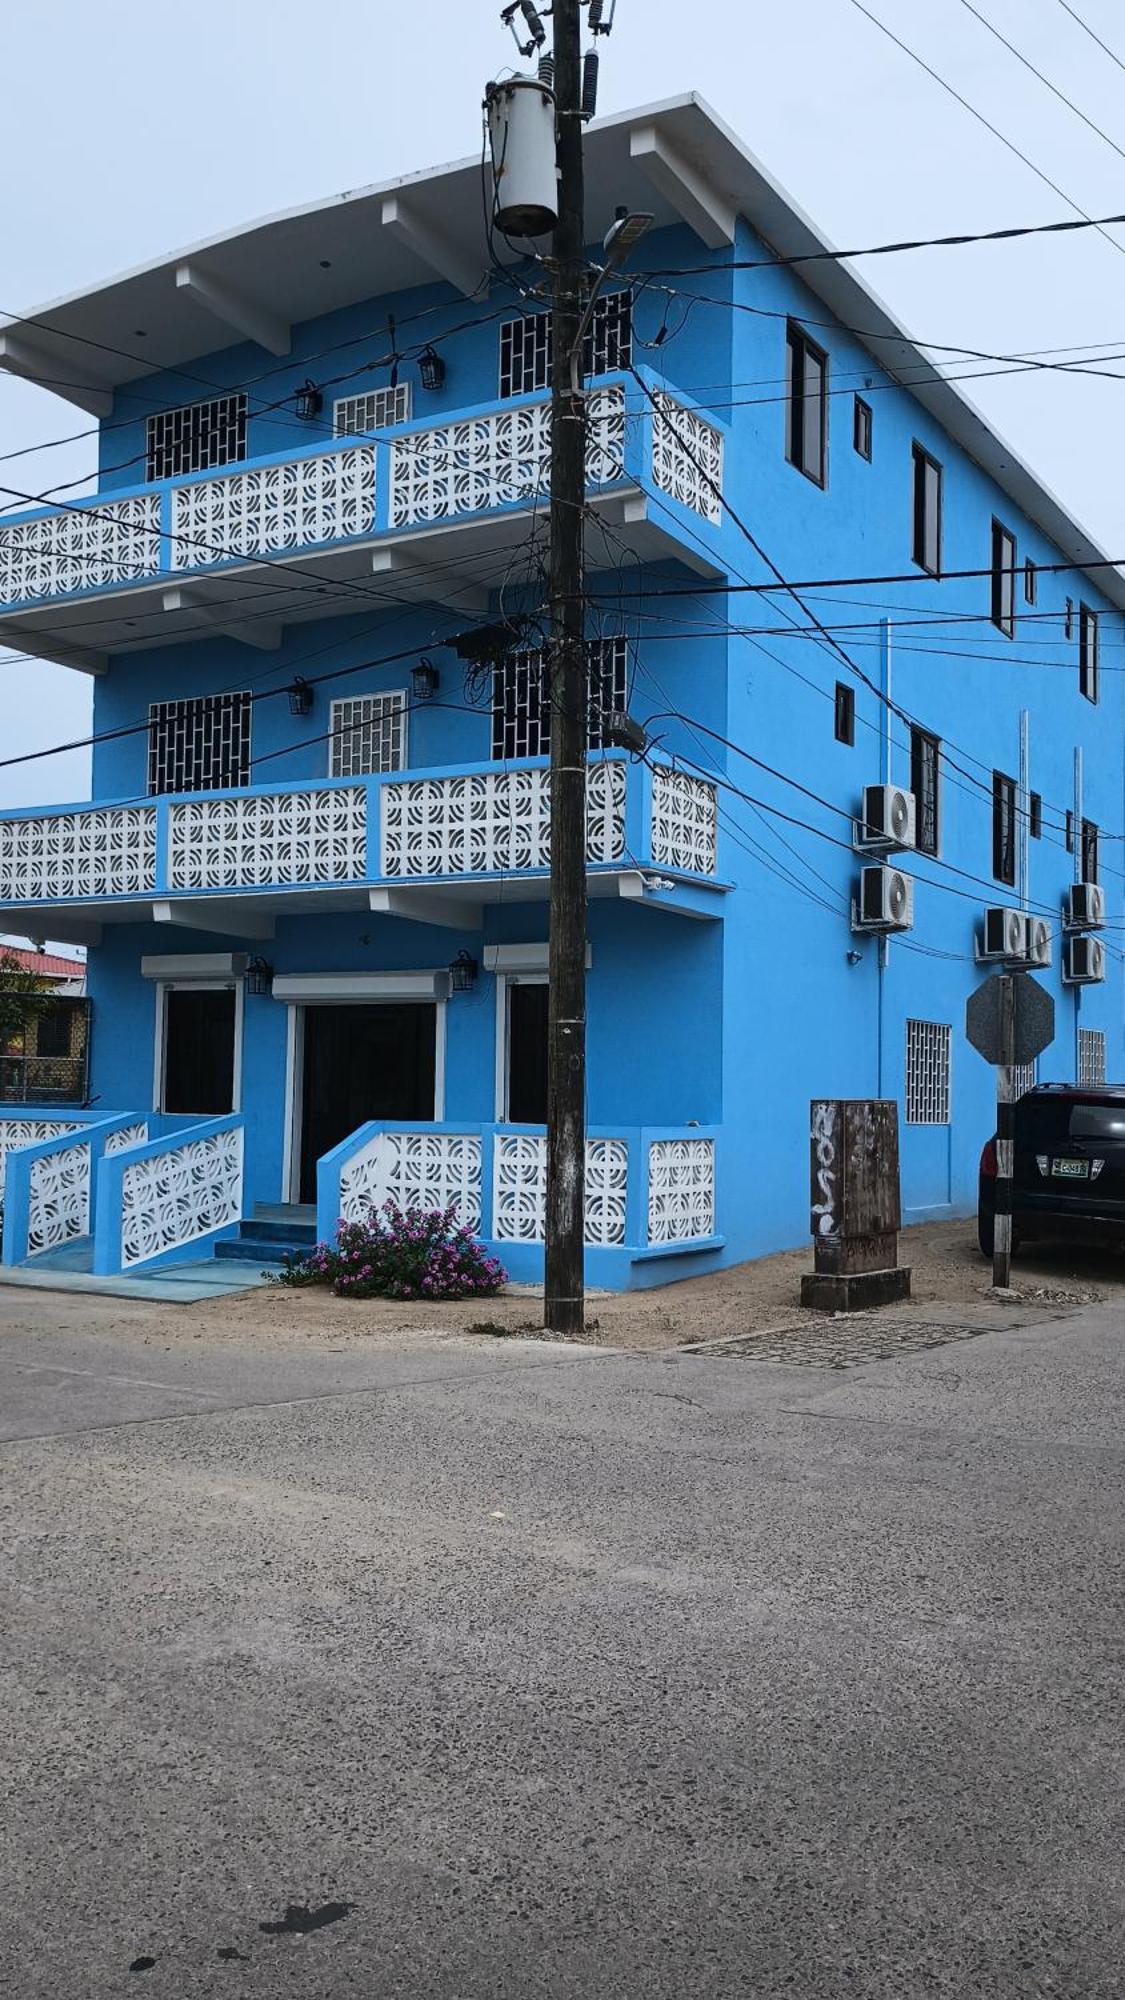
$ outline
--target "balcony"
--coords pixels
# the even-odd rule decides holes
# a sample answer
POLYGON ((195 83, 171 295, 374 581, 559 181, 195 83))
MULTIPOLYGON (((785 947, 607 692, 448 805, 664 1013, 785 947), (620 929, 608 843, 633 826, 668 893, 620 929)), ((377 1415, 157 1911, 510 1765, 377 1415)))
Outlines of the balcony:
MULTIPOLYGON (((238 468, 108 492, 16 517, 0 528, 0 640, 97 673, 112 652, 197 637, 206 626, 259 647, 275 645, 284 624, 413 597, 468 612, 484 608, 497 557, 526 539, 529 516, 548 494, 550 403, 542 398, 480 406, 437 424, 405 426, 380 437, 243 463, 238 468)), ((587 479, 591 505, 613 529, 615 546, 637 560, 674 556, 706 574, 716 574, 715 531, 720 524, 724 434, 715 423, 663 389, 653 377, 654 409, 634 382, 610 378, 590 392, 587 479)))
MULTIPOLYGON (((549 868, 550 775, 546 758, 216 793, 199 793, 0 817, 0 928, 96 943, 105 924, 149 921, 251 938, 270 937, 278 917, 312 911, 364 910, 464 929, 478 929, 486 903, 543 900, 549 868)), ((589 895, 637 900, 687 916, 719 916, 724 886, 717 877, 717 796, 714 784, 655 759, 650 767, 609 751, 590 759, 587 816, 589 895)))

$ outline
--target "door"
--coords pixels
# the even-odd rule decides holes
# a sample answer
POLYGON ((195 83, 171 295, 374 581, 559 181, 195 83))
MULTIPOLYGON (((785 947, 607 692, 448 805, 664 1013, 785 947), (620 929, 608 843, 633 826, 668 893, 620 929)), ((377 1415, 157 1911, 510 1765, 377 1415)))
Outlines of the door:
POLYGON ((435 1115, 437 1007, 432 1003, 388 1003, 384 1004, 307 1006, 304 1010, 304 1049, 302 1099, 300 1199, 308 1203, 316 1200, 316 1162, 368 1119, 431 1120, 435 1115))
POLYGON ((511 979, 507 988, 507 1066, 505 1103, 502 1115, 511 1123, 545 1124, 547 1117, 547 1022, 549 990, 545 979, 511 979))
POLYGON ((164 990, 161 1110, 170 1113, 191 1113, 209 1117, 229 1113, 234 1109, 236 1020, 237 1008, 235 987, 169 987, 164 990))

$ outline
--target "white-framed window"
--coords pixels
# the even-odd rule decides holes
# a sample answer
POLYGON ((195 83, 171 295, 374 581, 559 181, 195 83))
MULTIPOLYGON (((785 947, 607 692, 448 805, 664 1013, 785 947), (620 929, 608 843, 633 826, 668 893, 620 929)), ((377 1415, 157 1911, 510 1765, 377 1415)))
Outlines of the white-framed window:
POLYGON ((250 782, 251 692, 240 692, 153 703, 149 706, 148 793, 155 794, 234 789, 250 782))
POLYGON ((546 972, 522 971, 497 975, 497 1029, 496 1118, 501 1123, 544 1125, 547 1114, 547 1025, 548 979, 546 972))
POLYGON ((951 1117, 951 1056, 952 1030, 949 1024, 908 1018, 906 1028, 905 1121, 910 1124, 949 1125, 951 1117))
MULTIPOLYGON (((493 669, 493 760, 547 755, 550 747, 550 707, 546 687, 544 654, 538 651, 509 654, 493 669)), ((589 708, 588 745, 591 750, 603 747, 606 714, 626 708, 627 641, 620 637, 586 642, 589 708)))
POLYGON ((409 421, 412 413, 412 383, 408 381, 337 399, 333 405, 333 435, 338 438, 348 436, 361 436, 381 431, 409 421))
MULTIPOLYGON (((552 361, 551 314, 545 312, 521 315, 503 323, 500 329, 500 397, 507 398, 545 390, 550 386, 552 361)), ((625 288, 599 295, 584 341, 583 364, 585 377, 594 377, 630 368, 632 360, 632 290, 625 288)))
POLYGON ((1085 1088, 1096 1088, 1106 1085, 1106 1037, 1103 1031, 1092 1029, 1078 1028, 1078 1086, 1085 1088))
POLYGON ((155 481, 219 467, 246 459, 247 397, 244 391, 152 414, 146 420, 146 480, 155 481))
POLYGON ((330 748, 329 771, 332 778, 346 778, 402 769, 406 761, 406 694, 403 689, 333 700, 330 709, 330 748))

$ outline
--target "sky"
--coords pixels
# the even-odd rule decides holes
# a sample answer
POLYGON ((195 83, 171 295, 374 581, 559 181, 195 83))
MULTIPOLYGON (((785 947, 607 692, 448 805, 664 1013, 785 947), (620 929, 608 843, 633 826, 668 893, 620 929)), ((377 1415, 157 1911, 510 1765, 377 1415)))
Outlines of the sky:
MULTIPOLYGON (((15 314, 268 212, 478 152, 482 87, 516 59, 494 0, 323 0, 318 8, 275 0, 55 0, 53 7, 8 8, 0 105, 9 175, 0 233, 0 310, 15 314)), ((615 112, 694 88, 705 97, 829 237, 844 246, 1063 219, 1125 212, 1125 21, 1115 0, 1073 0, 1073 8, 1120 60, 1121 68, 1056 0, 861 0, 1028 157, 1023 164, 848 0, 804 0, 800 8, 743 0, 618 0, 614 33, 602 46, 599 112, 615 112), (1100 137, 989 33, 973 11, 991 21, 1106 137, 1100 137)), ((917 339, 1015 353, 1082 347, 1121 356, 1105 379, 1028 373, 980 382, 971 393, 988 418, 1114 557, 1125 552, 1119 441, 1125 404, 1125 226, 1115 247, 1096 232, 873 259, 857 265, 917 339)), ((92 688, 86 677, 46 663, 14 662, 0 651, 0 806, 84 799, 90 790, 85 750, 4 768, 1 761, 88 734, 92 688)), ((0 372, 0 513, 27 505, 4 487, 36 496, 93 471, 94 439, 55 444, 90 424, 83 412, 0 372)))

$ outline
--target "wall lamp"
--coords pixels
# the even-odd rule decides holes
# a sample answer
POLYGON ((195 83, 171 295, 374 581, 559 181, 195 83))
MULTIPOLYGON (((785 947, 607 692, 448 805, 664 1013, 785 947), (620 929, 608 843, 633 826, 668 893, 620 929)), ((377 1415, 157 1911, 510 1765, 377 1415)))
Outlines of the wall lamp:
POLYGON ((245 992, 249 995, 261 997, 268 997, 272 994, 273 968, 262 956, 254 956, 249 960, 244 977, 245 992))
POLYGON ((424 701, 431 699, 436 695, 440 685, 440 672, 428 658, 423 657, 419 663, 411 670, 411 684, 412 694, 415 700, 424 701))
POLYGON ((431 345, 427 345, 419 357, 419 371, 422 388, 433 393, 441 389, 445 381, 446 367, 443 358, 431 345))
POLYGON ((478 974, 478 962, 463 948, 449 965, 450 985, 452 994, 470 992, 474 989, 478 974))
POLYGON ((321 411, 323 401, 322 393, 312 380, 307 378, 295 394, 295 414, 301 421, 313 421, 321 411))
POLYGON ((297 677, 287 690, 290 714, 303 718, 311 713, 314 703, 314 690, 310 683, 301 677, 297 677))

